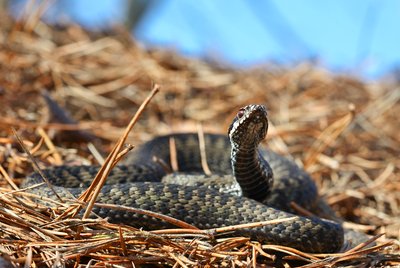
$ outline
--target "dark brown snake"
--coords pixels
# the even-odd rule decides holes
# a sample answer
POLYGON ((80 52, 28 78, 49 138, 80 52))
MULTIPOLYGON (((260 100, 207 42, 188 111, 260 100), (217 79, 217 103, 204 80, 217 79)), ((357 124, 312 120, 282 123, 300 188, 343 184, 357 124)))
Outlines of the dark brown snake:
MULTIPOLYGON (((228 137, 222 135, 204 134, 206 159, 213 176, 204 175, 199 148, 199 138, 197 134, 175 134, 158 137, 144 144, 128 157, 124 165, 116 166, 110 174, 97 200, 100 203, 109 203, 149 210, 167 215, 194 225, 202 229, 262 221, 296 217, 292 220, 266 226, 235 231, 235 235, 246 236, 264 243, 275 244, 293 247, 306 252, 338 252, 344 243, 344 231, 340 224, 316 217, 305 217, 294 215, 290 205, 292 201, 309 211, 318 211, 318 190, 308 174, 291 161, 269 150, 259 150, 258 145, 265 138, 268 127, 267 111, 263 105, 249 105, 239 110, 229 129, 228 137), (172 138, 175 142, 175 148, 179 173, 171 177, 166 176, 166 168, 160 162, 170 165, 170 142, 172 138), (153 162, 155 156, 159 161, 153 162), (185 176, 190 173, 195 175, 185 176)), ((60 166, 43 171, 61 195, 67 190, 77 197, 87 187, 98 170, 97 166, 60 166)), ((113 222, 119 222, 146 229, 174 228, 171 225, 155 218, 130 212, 95 207, 93 211, 103 217, 107 217, 113 222)), ((31 191, 48 196, 53 196, 52 192, 44 185, 31 191)), ((41 177, 35 173, 30 176, 25 185, 41 182, 41 177)))

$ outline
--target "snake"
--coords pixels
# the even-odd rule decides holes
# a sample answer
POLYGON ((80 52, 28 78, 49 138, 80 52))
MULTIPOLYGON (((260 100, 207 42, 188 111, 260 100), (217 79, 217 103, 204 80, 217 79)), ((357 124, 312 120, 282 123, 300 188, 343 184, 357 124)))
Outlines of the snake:
MULTIPOLYGON (((243 236, 262 243, 285 246, 312 253, 327 253, 338 252, 344 244, 344 230, 340 223, 311 214, 307 216, 298 214, 292 203, 314 213, 321 207, 317 188, 311 177, 293 161, 259 145, 267 136, 268 126, 268 114, 265 105, 251 104, 239 109, 230 126, 227 135, 205 133, 201 135, 197 133, 176 133, 156 137, 138 147, 123 162, 112 169, 95 202, 113 204, 157 212, 191 224, 201 229, 208 229, 250 223, 278 220, 277 223, 240 228, 232 231, 229 236, 243 236), (205 172, 205 162, 209 170, 205 172)), ((43 174, 62 198, 67 193, 77 198, 89 184, 99 169, 97 165, 67 166, 50 167, 42 171, 42 175, 38 173, 31 174, 23 185, 27 187, 42 181, 43 174)), ((156 217, 112 208, 95 206, 92 212, 101 217, 106 217, 110 222, 121 223, 147 230, 174 228, 172 224, 156 217)), ((40 187, 32 187, 30 191, 45 196, 56 198, 48 186, 42 183, 40 187)))

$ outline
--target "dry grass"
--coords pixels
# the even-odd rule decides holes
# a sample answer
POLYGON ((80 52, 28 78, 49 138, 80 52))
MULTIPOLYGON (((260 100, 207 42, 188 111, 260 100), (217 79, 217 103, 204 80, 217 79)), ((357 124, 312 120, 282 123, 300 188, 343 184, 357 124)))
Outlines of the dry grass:
POLYGON ((133 267, 148 264, 168 265, 176 267, 209 266, 232 267, 274 265, 303 265, 314 267, 355 264, 359 267, 400 264, 399 248, 400 228, 400 138, 399 133, 400 93, 398 81, 367 83, 352 77, 334 75, 306 63, 287 69, 272 65, 247 71, 231 70, 196 60, 183 58, 171 52, 159 51, 145 51, 121 29, 115 29, 107 34, 86 32, 78 26, 50 27, 39 20, 38 12, 32 12, 29 16, 15 23, 4 13, 0 19, 0 99, 2 123, 0 127, 0 238, 3 257, 21 265, 33 263, 37 266, 50 266, 55 263, 77 267, 86 263, 99 267, 111 264, 133 267), (200 122, 204 131, 225 133, 231 119, 239 107, 251 103, 263 103, 268 106, 272 123, 267 144, 273 149, 292 158, 310 172, 327 200, 352 227, 376 236, 378 246, 367 249, 363 247, 337 254, 325 255, 310 255, 288 248, 259 244, 244 238, 213 239, 213 234, 227 230, 198 230, 188 226, 182 229, 147 232, 128 227, 108 223, 104 220, 71 218, 66 212, 71 206, 53 200, 54 206, 51 210, 35 202, 32 194, 19 190, 18 185, 32 170, 32 161, 21 148, 10 129, 14 128, 41 168, 49 165, 94 163, 104 161, 101 156, 107 155, 123 134, 132 116, 149 93, 154 81, 163 88, 149 104, 128 139, 131 144, 137 145, 155 135, 177 131, 197 131, 200 122), (41 94, 45 88, 50 96, 69 111, 78 124, 65 124, 50 113, 41 94))

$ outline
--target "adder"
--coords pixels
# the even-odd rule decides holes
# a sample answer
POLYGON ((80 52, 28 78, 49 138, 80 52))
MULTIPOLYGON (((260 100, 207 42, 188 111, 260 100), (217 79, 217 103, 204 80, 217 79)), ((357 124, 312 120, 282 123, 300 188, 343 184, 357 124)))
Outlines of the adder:
MULTIPOLYGON (((246 236, 264 243, 284 245, 308 252, 338 252, 344 243, 344 231, 341 224, 315 216, 307 217, 297 215, 290 205, 292 201, 311 212, 318 212, 321 206, 316 187, 309 175, 293 162, 269 150, 259 148, 260 142, 266 137, 268 127, 267 109, 262 105, 249 105, 240 109, 229 128, 228 135, 204 134, 205 156, 201 156, 198 135, 194 133, 174 134, 158 137, 142 145, 121 165, 116 166, 109 175, 97 200, 101 203, 109 203, 149 210, 167 215, 194 225, 203 229, 269 220, 295 217, 291 220, 259 227, 238 230, 230 235, 246 236), (170 140, 175 142, 175 148, 179 173, 168 175, 165 166, 171 163, 170 150, 170 140), (208 175, 203 172, 202 159, 206 159, 212 174, 208 175), (155 156, 159 161, 152 161, 155 156)), ((87 187, 98 170, 99 166, 58 166, 43 171, 61 197, 70 194, 77 196, 87 187)), ((93 212, 114 222, 123 223, 145 229, 169 228, 174 226, 159 219, 131 212, 95 207, 93 212)), ((44 185, 31 190, 42 195, 52 197, 53 193, 44 185)), ((25 187, 41 181, 40 174, 34 173, 26 180, 25 187)))

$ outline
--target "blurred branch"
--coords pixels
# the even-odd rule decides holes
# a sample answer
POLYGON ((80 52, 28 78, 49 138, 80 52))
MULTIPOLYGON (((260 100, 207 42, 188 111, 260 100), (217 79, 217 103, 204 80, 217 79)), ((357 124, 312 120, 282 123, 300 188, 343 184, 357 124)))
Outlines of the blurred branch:
POLYGON ((135 28, 137 24, 145 13, 154 2, 154 0, 128 0, 127 3, 127 7, 125 24, 126 28, 131 30, 135 28))
POLYGON ((249 9, 253 12, 254 16, 258 18, 261 23, 264 27, 275 39, 286 51, 290 52, 292 60, 305 57, 310 57, 314 56, 312 51, 305 40, 300 36, 288 21, 273 1, 261 1, 256 5, 248 4, 249 9))
POLYGON ((356 53, 357 53, 356 64, 363 65, 365 60, 368 60, 371 48, 372 43, 374 38, 375 31, 378 21, 380 13, 382 9, 382 2, 378 1, 371 1, 366 11, 365 15, 360 31, 358 41, 358 47, 356 53))

